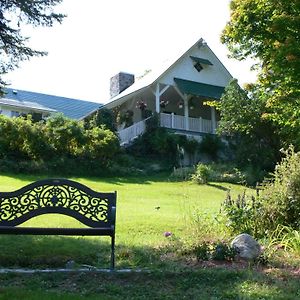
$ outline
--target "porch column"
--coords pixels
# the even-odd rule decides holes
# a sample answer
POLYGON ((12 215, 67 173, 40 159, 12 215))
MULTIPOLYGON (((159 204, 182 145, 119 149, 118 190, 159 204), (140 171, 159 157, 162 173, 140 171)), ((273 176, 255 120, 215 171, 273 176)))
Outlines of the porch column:
POLYGON ((216 132, 216 120, 215 107, 211 106, 211 115, 212 129, 212 133, 215 134, 216 132))
POLYGON ((156 113, 160 113, 160 92, 159 83, 156 84, 155 99, 155 103, 156 113))
POLYGON ((185 123, 184 126, 185 130, 189 130, 189 121, 188 110, 189 112, 188 103, 188 99, 186 95, 184 97, 184 113, 185 121, 184 119, 185 123))

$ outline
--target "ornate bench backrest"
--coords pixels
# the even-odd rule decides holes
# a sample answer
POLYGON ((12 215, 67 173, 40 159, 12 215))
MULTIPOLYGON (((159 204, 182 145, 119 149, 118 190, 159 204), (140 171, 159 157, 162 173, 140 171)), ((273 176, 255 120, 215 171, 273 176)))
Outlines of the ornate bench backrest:
POLYGON ((33 217, 48 213, 57 213, 67 215, 75 218, 84 224, 90 227, 102 227, 109 228, 114 227, 115 223, 116 193, 102 193, 92 190, 84 185, 77 182, 66 179, 44 179, 46 180, 37 181, 26 186, 16 191, 10 192, 0 192, 0 226, 15 226, 21 224, 33 217))

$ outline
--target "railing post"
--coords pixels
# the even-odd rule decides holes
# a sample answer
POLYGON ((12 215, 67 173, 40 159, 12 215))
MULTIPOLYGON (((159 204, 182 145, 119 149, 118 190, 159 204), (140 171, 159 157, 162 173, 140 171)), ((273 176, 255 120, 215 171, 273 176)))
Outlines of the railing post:
POLYGON ((184 128, 185 130, 189 130, 189 112, 188 103, 188 99, 186 96, 184 99, 184 128))
POLYGON ((200 131, 201 132, 203 132, 203 121, 202 117, 199 117, 199 123, 200 127, 199 125, 200 131))
POLYGON ((171 128, 174 128, 174 113, 171 113, 171 128))
POLYGON ((216 130, 216 118, 215 109, 212 105, 211 108, 211 115, 212 129, 212 133, 215 134, 216 130))

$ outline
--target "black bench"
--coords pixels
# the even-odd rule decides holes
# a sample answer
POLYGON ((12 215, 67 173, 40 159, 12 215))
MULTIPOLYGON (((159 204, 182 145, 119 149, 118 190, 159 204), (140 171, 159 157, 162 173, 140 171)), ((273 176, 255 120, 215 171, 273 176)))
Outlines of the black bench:
POLYGON ((45 179, 27 185, 16 191, 10 192, 0 192, 0 234, 50 235, 94 236, 111 236, 111 259, 110 268, 114 270, 115 262, 115 231, 116 209, 116 192, 108 193, 97 192, 77 182, 66 179, 45 179), (55 228, 25 227, 17 226, 34 217, 39 215, 57 213, 73 217, 88 227, 76 228, 55 228))

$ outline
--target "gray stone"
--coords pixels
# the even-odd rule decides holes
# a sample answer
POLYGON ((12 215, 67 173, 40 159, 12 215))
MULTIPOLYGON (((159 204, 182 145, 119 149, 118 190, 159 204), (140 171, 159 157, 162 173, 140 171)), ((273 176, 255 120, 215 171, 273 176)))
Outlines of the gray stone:
POLYGON ((257 241, 251 236, 248 234, 243 233, 235 237, 233 241, 231 242, 231 246, 236 250, 238 254, 237 254, 239 258, 247 260, 252 260, 256 258, 260 255, 261 251, 261 247, 257 241))
POLYGON ((116 96, 133 84, 135 80, 135 78, 133 74, 125 73, 126 72, 121 72, 117 74, 110 79, 110 94, 111 98, 115 97, 116 96))

